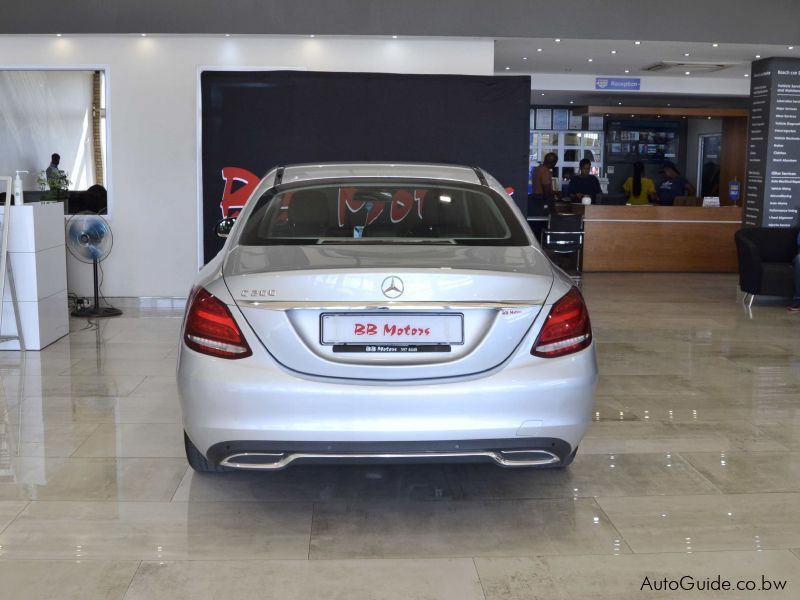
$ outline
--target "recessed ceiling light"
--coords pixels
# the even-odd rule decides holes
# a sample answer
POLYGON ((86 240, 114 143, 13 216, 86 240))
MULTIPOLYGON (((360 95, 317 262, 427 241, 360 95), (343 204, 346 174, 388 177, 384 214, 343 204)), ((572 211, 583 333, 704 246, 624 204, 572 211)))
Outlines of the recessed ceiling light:
POLYGON ((523 57, 522 60, 527 61, 528 59, 528 57, 523 57))
POLYGON ((611 50, 610 54, 611 53, 612 54, 616 54, 617 52, 617 50, 611 50))
POLYGON ((689 71, 685 71, 685 75, 691 75, 691 72, 689 71))
POLYGON ((392 39, 398 39, 398 36, 396 35, 392 35, 392 39))
POLYGON ((574 101, 570 100, 569 103, 570 104, 574 104, 574 101))
POLYGON ((719 43, 712 43, 712 47, 719 47, 719 43))
POLYGON ((620 107, 623 103, 622 102, 618 102, 618 104, 620 107))
POLYGON ((794 50, 794 46, 790 46, 792 45, 786 47, 788 48, 786 49, 790 50, 794 50))
POLYGON ((691 55, 689 54, 691 53, 687 52, 683 54, 685 58, 686 57, 688 57, 691 55))
POLYGON ((759 59, 762 57, 760 56, 762 55, 759 54, 755 55, 756 60, 757 59, 759 59))
POLYGON ((544 50, 541 48, 537 48, 537 52, 541 52, 544 50))
POLYGON ((309 36, 310 38, 314 38, 316 37, 315 34, 310 34, 309 36))
POLYGON ((57 32, 56 37, 62 37, 63 34, 59 33, 58 34, 57 32))
POLYGON ((141 33, 141 35, 140 33, 141 37, 145 37, 148 35, 145 33, 141 33))
POLYGON ((543 92, 542 91, 541 96, 545 96, 545 93, 543 92))
POLYGON ((510 70, 510 68, 511 67, 507 66, 506 65, 505 70, 510 70))
POLYGON ((641 45, 641 41, 637 41, 639 40, 633 42, 635 43, 633 44, 637 45, 641 45))
POLYGON ((231 37, 231 34, 230 33, 226 33, 225 36, 226 37, 231 37))
POLYGON ((750 75, 746 73, 744 75, 745 78, 748 78, 750 75))
POLYGON ((559 38, 555 38, 555 40, 553 40, 557 43, 560 43, 561 41, 561 39, 559 38))
POLYGON ((627 74, 631 72, 630 71, 629 69, 625 69, 624 72, 625 73, 627 74))
POLYGON ((588 62, 593 62, 593 58, 588 58, 588 62))

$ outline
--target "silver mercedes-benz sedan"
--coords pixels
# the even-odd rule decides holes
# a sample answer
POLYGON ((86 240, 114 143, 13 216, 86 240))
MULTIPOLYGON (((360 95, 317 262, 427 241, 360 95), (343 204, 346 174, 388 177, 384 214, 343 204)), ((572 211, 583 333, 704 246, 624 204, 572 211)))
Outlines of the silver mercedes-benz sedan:
POLYGON ((477 168, 444 165, 356 163, 288 166, 270 170, 235 220, 221 220, 216 233, 228 239, 219 254, 200 271, 190 295, 183 324, 177 374, 189 464, 197 471, 240 469, 276 470, 293 463, 396 461, 486 461, 509 467, 566 466, 572 461, 590 420, 597 369, 589 315, 579 290, 542 252, 513 200, 493 177, 477 168))

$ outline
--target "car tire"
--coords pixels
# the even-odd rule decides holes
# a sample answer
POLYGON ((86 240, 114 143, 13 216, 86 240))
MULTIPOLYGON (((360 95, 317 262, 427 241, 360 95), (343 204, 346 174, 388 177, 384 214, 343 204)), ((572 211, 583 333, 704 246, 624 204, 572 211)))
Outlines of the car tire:
POLYGON ((217 465, 211 465, 206 458, 191 441, 184 430, 184 438, 186 457, 189 464, 193 470, 199 473, 224 472, 228 472, 236 470, 231 468, 217 465))

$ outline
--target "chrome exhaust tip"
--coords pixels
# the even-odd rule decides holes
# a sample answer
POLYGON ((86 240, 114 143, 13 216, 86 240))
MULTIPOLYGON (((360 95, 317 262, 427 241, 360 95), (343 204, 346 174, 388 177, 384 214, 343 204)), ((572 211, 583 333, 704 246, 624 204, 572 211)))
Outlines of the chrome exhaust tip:
POLYGON ((232 454, 220 461, 220 466, 243 470, 281 470, 296 461, 312 460, 317 461, 346 461, 357 460, 387 462, 409 460, 423 462, 427 460, 489 459, 504 467, 528 467, 556 465, 562 462, 558 455, 550 451, 538 449, 514 449, 508 450, 455 451, 450 452, 368 453, 302 452, 281 453, 243 452, 232 454))

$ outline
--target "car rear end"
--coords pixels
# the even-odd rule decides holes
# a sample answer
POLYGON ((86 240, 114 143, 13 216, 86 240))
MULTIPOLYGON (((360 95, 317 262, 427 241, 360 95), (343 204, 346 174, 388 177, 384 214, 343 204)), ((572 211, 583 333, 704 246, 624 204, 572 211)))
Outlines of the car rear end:
POLYGON ((486 460, 505 466, 554 466, 568 464, 589 422, 597 370, 588 315, 579 292, 541 253, 507 195, 479 181, 443 181, 429 177, 348 177, 269 187, 245 208, 222 253, 203 270, 188 304, 177 376, 188 439, 211 465, 250 469, 278 469, 294 462, 397 460, 486 460))

